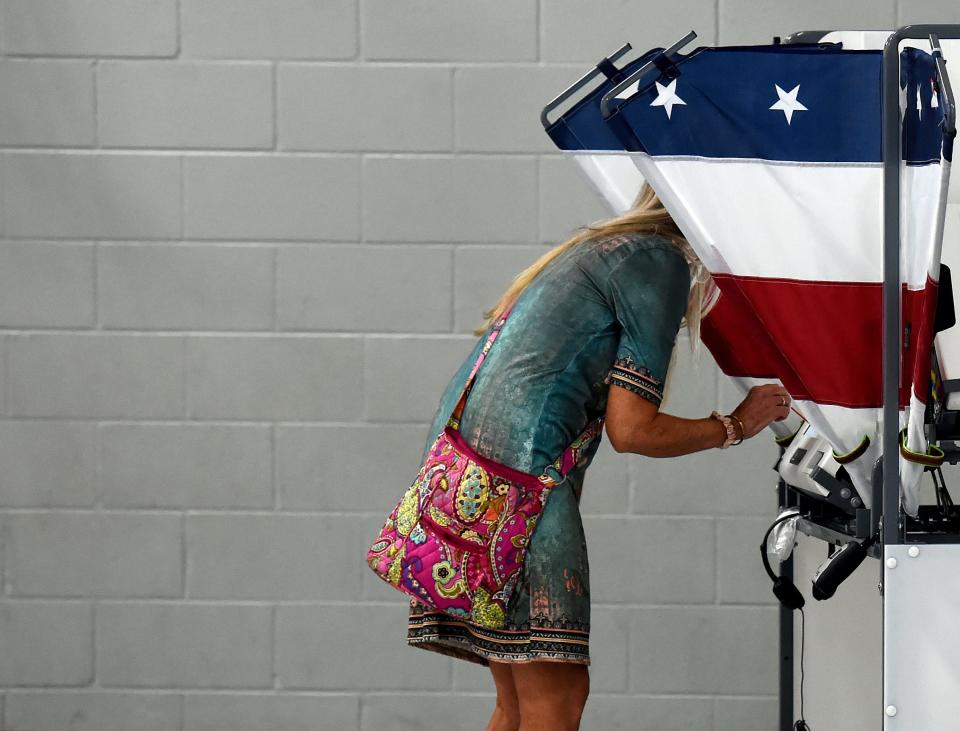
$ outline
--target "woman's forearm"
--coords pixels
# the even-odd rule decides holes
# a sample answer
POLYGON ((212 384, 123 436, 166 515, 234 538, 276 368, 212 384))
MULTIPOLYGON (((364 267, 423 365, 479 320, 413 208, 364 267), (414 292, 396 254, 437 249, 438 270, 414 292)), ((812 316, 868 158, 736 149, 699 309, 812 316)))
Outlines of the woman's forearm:
POLYGON ((722 446, 727 437, 726 429, 720 420, 710 417, 693 419, 674 416, 666 413, 659 412, 640 429, 636 429, 631 437, 628 451, 652 457, 673 457, 722 446))

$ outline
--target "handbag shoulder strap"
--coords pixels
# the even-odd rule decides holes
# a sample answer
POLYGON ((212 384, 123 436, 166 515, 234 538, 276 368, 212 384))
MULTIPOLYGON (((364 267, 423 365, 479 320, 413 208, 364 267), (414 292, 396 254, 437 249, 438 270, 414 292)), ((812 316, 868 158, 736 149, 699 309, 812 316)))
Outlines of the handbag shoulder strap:
POLYGON ((507 309, 494 325, 475 363, 471 372, 465 382, 461 392, 460 398, 455 406, 451 415, 448 420, 448 425, 455 430, 459 430, 461 417, 465 406, 466 400, 473 385, 473 381, 480 366, 493 344, 493 343, 503 326, 512 308, 507 309))
MULTIPOLYGON (((562 481, 566 474, 577 465, 584 450, 602 431, 605 415, 601 415, 590 421, 586 426, 572 441, 556 460, 546 467, 538 479, 545 484, 552 485, 562 481), (550 474, 551 469, 559 474, 559 480, 550 474)), ((512 308, 506 310, 493 327, 468 377, 465 382, 458 401, 447 423, 453 429, 459 431, 463 411, 477 372, 503 326, 512 308)))

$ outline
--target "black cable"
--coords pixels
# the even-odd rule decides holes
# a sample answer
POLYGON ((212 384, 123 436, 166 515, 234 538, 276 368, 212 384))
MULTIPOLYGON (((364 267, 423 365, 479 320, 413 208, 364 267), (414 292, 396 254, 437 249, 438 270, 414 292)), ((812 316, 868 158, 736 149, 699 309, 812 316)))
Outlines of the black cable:
POLYGON ((801 676, 800 691, 800 719, 795 722, 794 727, 794 731, 812 731, 804 718, 803 704, 804 698, 804 660, 805 638, 805 615, 802 607, 800 608, 801 618, 801 648, 800 671, 801 676))

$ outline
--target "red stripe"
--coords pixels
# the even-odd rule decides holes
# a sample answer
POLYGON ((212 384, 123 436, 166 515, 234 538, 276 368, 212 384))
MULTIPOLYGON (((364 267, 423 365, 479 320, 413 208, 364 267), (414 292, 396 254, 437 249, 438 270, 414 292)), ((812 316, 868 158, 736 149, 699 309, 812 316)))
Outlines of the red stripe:
MULTIPOLYGON (((904 353, 903 374, 911 379, 915 396, 921 403, 926 403, 931 369, 931 358, 934 335, 933 327, 935 322, 938 288, 938 283, 928 276, 924 290, 920 292, 912 292, 909 300, 910 312, 906 309, 908 302, 904 300, 903 321, 913 323, 910 335, 910 350, 904 353), (926 357, 920 357, 922 353, 926 357)), ((903 392, 900 400, 904 398, 903 392)))
MULTIPOLYGON (((703 322, 702 337, 722 370, 731 376, 779 378, 794 398, 854 408, 882 406, 882 283, 832 282, 809 281, 713 274, 722 296, 703 322)), ((918 398, 925 402, 937 285, 930 277, 922 291, 903 290, 903 322, 910 335, 910 346, 903 352, 900 406, 908 403, 911 381, 918 398), (914 358, 917 352, 926 353, 926 358, 914 358)))

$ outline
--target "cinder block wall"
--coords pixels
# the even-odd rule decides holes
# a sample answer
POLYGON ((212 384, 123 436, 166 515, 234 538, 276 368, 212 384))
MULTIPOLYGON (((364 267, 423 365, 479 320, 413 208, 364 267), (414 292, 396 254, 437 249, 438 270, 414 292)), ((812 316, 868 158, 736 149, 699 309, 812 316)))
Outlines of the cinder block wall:
MULTIPOLYGON (((759 5, 741 0, 687 0, 655 7, 638 1, 490 0, 481 3, 374 0, 86 0, 0 0, 0 568, 0 726, 8 731, 190 731, 480 729, 494 698, 488 670, 405 646, 406 601, 365 568, 364 551, 414 472, 440 390, 475 341, 470 331, 517 271, 604 208, 539 129, 538 109, 593 62, 628 39, 640 50, 670 43, 695 28, 699 44, 760 43, 804 28, 893 27, 909 22, 946 22, 953 3, 871 2, 759 5)), ((584 729, 770 731, 776 715, 776 613, 755 549, 774 506, 771 440, 761 437, 728 452, 659 461, 615 454, 606 442, 589 474, 583 503, 593 576, 592 691, 584 729)), ((683 339, 665 411, 698 416, 737 403, 706 352, 696 366, 683 339)))

